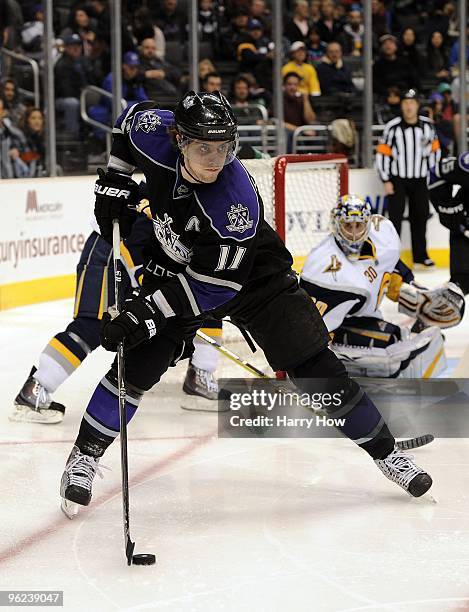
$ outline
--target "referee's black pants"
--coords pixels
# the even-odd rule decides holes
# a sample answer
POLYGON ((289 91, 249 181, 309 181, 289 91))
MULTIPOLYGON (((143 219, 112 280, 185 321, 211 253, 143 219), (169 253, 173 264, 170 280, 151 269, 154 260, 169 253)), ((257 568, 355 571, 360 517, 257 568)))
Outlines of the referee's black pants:
POLYGON ((406 198, 408 198, 409 219, 411 232, 411 240, 413 257, 414 263, 423 263, 428 257, 426 245, 426 227, 429 214, 429 202, 426 178, 409 179, 405 179, 394 176, 391 180, 394 186, 394 194, 388 196, 388 214, 399 235, 401 234, 401 225, 405 210, 406 198))

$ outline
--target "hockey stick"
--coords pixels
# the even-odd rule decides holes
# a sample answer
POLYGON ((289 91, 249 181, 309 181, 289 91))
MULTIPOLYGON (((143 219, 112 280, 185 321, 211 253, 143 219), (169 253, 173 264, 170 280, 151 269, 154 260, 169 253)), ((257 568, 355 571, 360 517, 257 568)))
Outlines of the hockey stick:
MULTIPOLYGON (((202 331, 198 330, 196 336, 213 347, 223 355, 258 378, 267 379, 273 379, 265 373, 237 355, 229 349, 222 345, 202 331)), ((431 434, 426 434, 424 435, 396 442, 397 446, 402 450, 408 450, 415 449, 430 443, 434 440, 434 436, 431 434)), ((279 388, 278 391, 284 391, 284 389, 279 388)))
MULTIPOLYGON (((128 567, 132 564, 145 565, 155 563, 156 559, 155 555, 145 553, 134 555, 135 542, 132 541, 130 534, 129 486, 128 472, 127 429, 126 408, 125 403, 126 399, 125 376, 124 347, 124 343, 120 342, 118 347, 117 356, 117 370, 119 403, 120 439, 122 490, 123 520, 125 551, 128 567)), ((121 279, 120 260, 120 235, 119 220, 113 219, 113 254, 114 276, 115 308, 117 315, 119 312, 119 300, 121 279)))

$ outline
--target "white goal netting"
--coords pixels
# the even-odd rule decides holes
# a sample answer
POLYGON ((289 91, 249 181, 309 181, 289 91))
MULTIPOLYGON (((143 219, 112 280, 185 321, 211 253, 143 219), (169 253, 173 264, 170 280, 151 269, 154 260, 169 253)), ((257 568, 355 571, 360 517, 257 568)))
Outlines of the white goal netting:
POLYGON ((266 220, 278 231, 295 259, 295 268, 299 271, 310 249, 321 241, 329 230, 330 212, 340 196, 347 192, 348 171, 344 158, 330 155, 294 155, 278 158, 255 160, 242 160, 245 166, 256 181, 264 203, 266 220))

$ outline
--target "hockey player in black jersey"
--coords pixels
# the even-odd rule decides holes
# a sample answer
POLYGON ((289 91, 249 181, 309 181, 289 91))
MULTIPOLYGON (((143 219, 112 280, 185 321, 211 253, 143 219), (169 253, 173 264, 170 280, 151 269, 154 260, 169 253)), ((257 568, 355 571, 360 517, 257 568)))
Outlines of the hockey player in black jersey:
POLYGON ((431 168, 428 179, 429 195, 431 201, 438 213, 440 221, 450 232, 450 269, 451 281, 458 284, 465 294, 469 294, 469 151, 465 151, 457 157, 448 157, 441 159, 435 167, 431 168))
MULTIPOLYGON (((156 384, 170 366, 191 353, 193 337, 204 313, 210 312, 216 319, 228 315, 252 335, 274 370, 285 370, 304 392, 313 393, 316 388, 314 378, 339 379, 344 393, 340 416, 345 420, 340 431, 368 453, 385 476, 416 497, 424 494, 432 484, 430 476, 394 445, 395 441, 378 410, 355 381, 349 378, 343 365, 329 348, 327 330, 317 310, 291 270, 292 258, 275 231, 264 220, 263 205, 254 181, 236 157, 237 125, 229 104, 221 93, 188 93, 180 101, 174 113, 155 109, 151 103, 140 103, 125 110, 114 126, 112 149, 106 173, 102 172, 96 184, 96 215, 103 237, 111 241, 113 219, 118 217, 123 237, 130 231, 136 215, 129 206, 136 204, 136 185, 130 177, 137 167, 146 177, 155 236, 151 262, 147 268, 139 297, 128 301, 119 315, 102 326, 102 345, 115 352, 119 341, 125 341, 126 403, 128 421, 134 415, 144 392, 156 384)), ((91 500, 91 486, 101 456, 119 433, 117 375, 115 362, 96 388, 89 402, 75 443, 66 465, 61 484, 62 510, 71 517, 91 500)))

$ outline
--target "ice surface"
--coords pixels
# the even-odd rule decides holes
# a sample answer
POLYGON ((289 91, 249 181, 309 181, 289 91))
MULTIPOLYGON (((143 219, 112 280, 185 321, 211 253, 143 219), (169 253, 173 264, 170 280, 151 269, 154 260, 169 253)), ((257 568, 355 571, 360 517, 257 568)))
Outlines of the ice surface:
MULTIPOLYGON (((0 588, 64 590, 64 610, 110 611, 114 610, 225 611, 387 611, 438 612, 469 609, 469 443, 465 440, 439 440, 415 452, 419 463, 433 475, 436 505, 428 496, 415 501, 381 475, 370 459, 346 440, 242 440, 216 439, 216 414, 182 411, 180 405, 184 363, 169 372, 159 387, 145 398, 130 428, 131 529, 137 552, 157 553, 157 565, 146 567, 126 567, 123 549, 118 443, 113 445, 102 462, 113 469, 95 482, 93 503, 71 522, 59 510, 58 487, 63 466, 75 436, 88 398, 112 358, 102 350, 96 351, 53 397, 67 406, 66 419, 59 425, 12 424, 6 419, 14 398, 46 342, 68 322, 72 308, 71 299, 0 312, 0 336, 3 349, 0 386, 4 397, 0 428, 1 501, 0 588)), ((467 315, 462 326, 446 332, 447 350, 453 367, 467 346, 469 325, 467 315)), ((419 279, 434 286, 445 275, 432 271, 419 279)), ((384 311, 396 311, 392 303, 384 311)))

